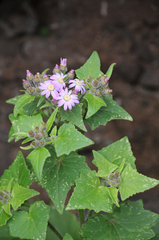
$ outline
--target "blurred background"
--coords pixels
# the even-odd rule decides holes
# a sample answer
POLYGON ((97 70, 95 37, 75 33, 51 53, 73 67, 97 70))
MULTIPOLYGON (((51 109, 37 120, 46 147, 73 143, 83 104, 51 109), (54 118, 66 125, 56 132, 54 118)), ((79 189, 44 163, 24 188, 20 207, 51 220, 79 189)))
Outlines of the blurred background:
MULTIPOLYGON (((133 117, 134 121, 130 122, 122 120, 117 120, 109 122, 106 126, 102 126, 98 128, 91 133, 88 127, 87 136, 91 138, 95 143, 94 150, 98 150, 125 136, 129 138, 136 161, 138 172, 153 178, 159 179, 159 0, 62 0, 0 0, 0 156, 0 176, 12 162, 20 149, 18 143, 13 142, 7 143, 8 135, 11 126, 8 116, 13 111, 13 106, 5 103, 6 100, 20 94, 19 90, 22 89, 22 79, 25 79, 27 68, 34 74, 41 72, 47 68, 53 69, 55 65, 60 63, 60 57, 68 59, 68 69, 76 69, 83 65, 94 50, 98 51, 101 61, 101 69, 104 73, 112 62, 116 62, 113 74, 110 80, 110 87, 113 91, 114 100, 120 105, 133 117)), ((159 185, 153 189, 137 195, 132 198, 134 200, 142 198, 144 202, 145 208, 159 213, 159 185)), ((92 160, 91 149, 88 148, 86 152, 88 161, 92 160)), ((25 156, 27 152, 22 151, 25 156)))

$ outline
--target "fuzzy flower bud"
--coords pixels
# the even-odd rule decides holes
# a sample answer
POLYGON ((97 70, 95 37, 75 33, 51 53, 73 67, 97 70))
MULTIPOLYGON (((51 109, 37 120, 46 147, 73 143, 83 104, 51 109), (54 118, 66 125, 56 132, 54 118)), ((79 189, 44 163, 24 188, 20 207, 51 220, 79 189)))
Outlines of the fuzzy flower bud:
POLYGON ((98 89, 95 91, 95 96, 99 96, 98 97, 102 95, 102 91, 98 89))
POLYGON ((34 76, 33 83, 36 84, 34 85, 38 87, 40 82, 40 80, 37 75, 37 74, 34 76))
POLYGON ((49 78, 45 72, 43 72, 43 77, 44 81, 47 81, 49 78))
POLYGON ((45 141, 43 140, 42 139, 39 143, 40 148, 41 147, 45 146, 45 141))
POLYGON ((102 93, 103 95, 107 96, 111 94, 112 93, 112 89, 107 88, 103 90, 102 93))
POLYGON ((46 130, 46 123, 44 122, 42 122, 40 128, 42 130, 46 130))
POLYGON ((94 87, 98 87, 99 81, 96 79, 92 81, 92 86, 94 87))
POLYGON ((53 74, 61 72, 60 71, 60 67, 56 64, 54 69, 53 70, 53 74))
POLYGON ((27 80, 32 80, 33 78, 33 74, 28 70, 26 70, 26 76, 27 80))
POLYGON ((67 71, 67 60, 65 57, 64 59, 60 58, 60 70, 63 72, 67 71))
POLYGON ((7 204, 10 200, 12 198, 11 193, 6 189, 2 189, 4 190, 0 191, 0 200, 3 205, 7 204))
POLYGON ((41 140, 42 139, 42 135, 40 133, 36 133, 34 137, 36 138, 34 139, 41 140))
POLYGON ((30 85, 30 84, 27 80, 23 79, 22 81, 23 85, 23 88, 26 89, 31 86, 30 85))
POLYGON ((31 130, 28 132, 28 136, 31 138, 35 137, 34 136, 34 132, 35 131, 31 130))
POLYGON ((35 133, 39 133, 39 127, 37 125, 34 130, 35 133))
POLYGON ((38 148, 39 146, 39 141, 35 140, 36 141, 32 141, 30 145, 32 148, 38 148))
POLYGON ((75 74, 74 73, 75 71, 73 69, 69 71, 67 75, 67 76, 70 80, 74 78, 75 74))
POLYGON ((35 88, 30 86, 30 87, 27 88, 26 92, 30 94, 31 95, 33 95, 35 92, 35 88))

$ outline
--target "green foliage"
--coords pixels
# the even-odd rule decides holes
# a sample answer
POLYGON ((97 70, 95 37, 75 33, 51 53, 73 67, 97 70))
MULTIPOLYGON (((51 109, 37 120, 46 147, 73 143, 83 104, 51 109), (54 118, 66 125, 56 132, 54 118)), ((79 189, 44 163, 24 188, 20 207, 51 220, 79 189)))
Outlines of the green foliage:
MULTIPOLYGON (((83 81, 76 81, 78 86, 71 88, 74 96, 65 95, 62 101, 70 101, 78 97, 79 103, 72 104, 72 109, 64 110, 56 98, 52 100, 52 94, 47 99, 45 95, 40 95, 41 89, 34 91, 35 96, 28 94, 29 89, 22 95, 10 99, 6 102, 14 105, 13 114, 8 115, 12 125, 9 134, 9 141, 23 139, 22 145, 31 141, 31 145, 20 148, 30 151, 27 156, 27 165, 21 152, 18 153, 16 158, 7 171, 6 169, 0 179, 0 240, 32 239, 39 240, 98 240, 129 240, 138 240, 159 239, 159 215, 143 209, 142 201, 132 202, 123 202, 134 194, 145 191, 159 184, 159 180, 147 177, 137 172, 135 161, 128 138, 125 137, 100 150, 93 151, 93 164, 97 167, 97 171, 90 169, 86 162, 85 156, 79 155, 78 151, 93 144, 93 141, 83 134, 87 131, 85 123, 89 124, 92 130, 101 125, 106 125, 108 121, 119 119, 132 121, 132 117, 120 106, 114 101, 108 86, 108 80, 111 76, 115 63, 111 64, 104 76, 100 69, 100 60, 96 50, 81 68, 75 70, 76 78, 83 81), (51 201, 50 206, 41 201, 32 199, 40 193, 28 187, 35 181, 45 189, 51 201), (77 91, 81 86, 85 86, 85 92, 77 91), (74 210, 72 213, 64 210, 74 210)), ((28 71, 25 82, 25 88, 37 88, 48 79, 50 75, 43 76, 49 69, 45 69, 43 73, 34 75, 28 71)), ((70 88, 69 80, 73 78, 73 72, 66 72, 65 61, 61 59, 60 67, 54 67, 54 71, 64 73, 66 87, 70 88)), ((52 92, 51 82, 45 90, 52 92)), ((61 89, 56 89, 59 93, 61 89)), ((83 154, 84 150, 79 152, 83 154)))
POLYGON ((129 201, 125 203, 121 203, 120 208, 115 208, 112 214, 104 215, 103 214, 97 215, 89 219, 88 223, 86 223, 84 227, 82 227, 81 233, 85 240, 94 240, 98 239, 105 240, 105 239, 112 240, 116 239, 117 240, 124 240, 128 239, 133 240, 139 240, 143 239, 146 240, 150 239, 154 236, 154 232, 152 231, 151 226, 156 219, 157 219, 158 215, 149 211, 143 209, 142 201, 132 202, 129 201))

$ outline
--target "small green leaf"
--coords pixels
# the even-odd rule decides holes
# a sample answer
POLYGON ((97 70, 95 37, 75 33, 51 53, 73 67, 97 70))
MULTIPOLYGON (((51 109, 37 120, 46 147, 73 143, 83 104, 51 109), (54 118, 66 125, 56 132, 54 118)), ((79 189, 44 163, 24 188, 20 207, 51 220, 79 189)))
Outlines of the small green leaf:
POLYGON ((100 70, 100 60, 97 52, 95 51, 94 51, 86 62, 83 66, 76 70, 75 71, 76 74, 79 79, 81 80, 85 77, 88 78, 90 76, 94 77, 92 78, 94 79, 98 77, 103 74, 100 70))
POLYGON ((79 209, 88 209, 93 210, 96 212, 104 211, 107 212, 112 212, 112 208, 113 202, 109 192, 108 188, 104 186, 100 186, 100 181, 98 177, 96 176, 96 172, 94 171, 86 170, 82 170, 81 173, 80 179, 76 179, 76 186, 72 195, 66 208, 66 210, 79 209))
POLYGON ((110 79, 111 76, 113 71, 113 68, 116 63, 113 63, 113 65, 112 63, 106 73, 106 76, 110 79))
POLYGON ((73 238, 67 233, 66 233, 63 239, 64 240, 73 240, 73 238))
POLYGON ((108 190, 111 198, 114 204, 116 204, 117 207, 119 207, 118 191, 118 189, 113 187, 109 187, 108 190))
POLYGON ((109 175, 108 174, 112 172, 118 168, 118 166, 111 163, 99 153, 95 151, 93 151, 94 158, 93 163, 98 167, 98 171, 97 176, 100 177, 105 178, 109 175))
POLYGON ((50 135, 51 136, 56 136, 57 132, 57 126, 54 126, 54 127, 51 132, 50 135))
POLYGON ((67 155, 72 151, 74 151, 93 144, 93 141, 92 141, 86 137, 77 130, 75 128, 73 124, 63 124, 60 128, 58 132, 58 137, 59 138, 55 139, 55 149, 58 157, 59 156, 64 154, 68 154, 67 155))
POLYGON ((13 215, 13 217, 8 223, 10 230, 11 236, 22 238, 31 239, 41 240, 45 240, 46 234, 47 223, 49 218, 50 207, 45 204, 45 203, 41 201, 36 201, 38 202, 34 202, 29 209, 29 213, 23 211, 17 212, 13 215))
POLYGON ((133 155, 129 141, 127 137, 125 137, 121 139, 106 147, 105 147, 98 151, 98 153, 99 153, 111 163, 112 163, 120 167, 123 162, 124 160, 125 162, 125 166, 130 163, 130 164, 133 169, 137 169, 136 168, 134 161, 135 163, 135 158, 133 155))
POLYGON ((44 72, 45 73, 51 69, 49 68, 45 69, 41 74, 42 77, 44 72))
POLYGON ((29 145, 25 147, 21 146, 19 147, 23 150, 28 150, 33 148, 29 145))
POLYGON ((27 138, 21 143, 23 144, 27 143, 34 140, 32 139, 34 138, 27 138))
POLYGON ((21 98, 22 95, 19 95, 15 97, 7 100, 6 103, 12 104, 15 105, 19 98, 21 98))
POLYGON ((19 152, 16 157, 16 158, 12 164, 9 168, 10 169, 5 170, 3 175, 1 176, 0 181, 0 185, 3 186, 8 186, 9 181, 13 179, 12 186, 13 186, 17 183, 22 186, 25 187, 29 187, 31 183, 30 176, 30 172, 27 167, 23 156, 21 152, 19 152))
POLYGON ((146 240, 150 239, 155 235, 151 228, 153 222, 157 219, 158 215, 147 210, 143 210, 143 205, 141 200, 135 202, 131 202, 129 201, 125 203, 123 202, 119 208, 116 207, 113 213, 105 215, 104 214, 96 215, 90 218, 86 224, 81 228, 81 233, 85 240, 95 240, 99 239, 103 240, 107 239, 108 240, 139 240, 143 239, 146 240))
POLYGON ((39 195, 39 192, 36 191, 32 189, 25 188, 19 185, 20 184, 15 184, 14 189, 13 187, 12 194, 13 198, 11 200, 11 202, 10 202, 14 210, 18 210, 16 209, 21 206, 24 202, 26 200, 34 196, 39 195))
POLYGON ((21 95, 21 96, 16 103, 13 112, 14 110, 14 116, 16 117, 17 116, 19 112, 22 108, 23 107, 30 102, 32 102, 34 100, 35 96, 27 94, 23 94, 25 95, 21 95))
POLYGON ((64 109, 62 109, 61 114, 61 120, 64 121, 66 120, 69 121, 84 131, 87 131, 84 124, 82 114, 82 108, 83 104, 81 103, 79 104, 77 104, 74 108, 73 106, 72 110, 64 111, 64 109))
POLYGON ((132 117, 121 107, 113 100, 111 95, 105 98, 104 97, 105 104, 106 102, 107 107, 102 107, 92 116, 86 119, 85 118, 85 123, 88 123, 90 126, 92 130, 93 130, 99 126, 102 125, 106 126, 107 122, 115 119, 122 119, 132 121, 132 117))
POLYGON ((53 123, 55 119, 56 115, 58 111, 58 106, 52 113, 48 120, 46 124, 47 128, 47 132, 50 130, 53 123))
POLYGON ((39 180, 41 180, 42 172, 45 160, 46 160, 46 158, 50 156, 50 154, 48 150, 44 147, 39 147, 41 148, 37 148, 32 151, 26 158, 31 160, 31 163, 36 174, 39 180))
POLYGON ((99 97, 95 96, 91 94, 86 94, 84 97, 86 100, 88 104, 88 110, 86 116, 86 118, 88 118, 95 114, 102 106, 107 106, 103 99, 102 99, 99 97))
POLYGON ((128 164, 123 171, 121 175, 122 181, 119 186, 119 190, 120 192, 121 198, 123 201, 129 197, 137 193, 146 191, 147 190, 154 187, 159 184, 159 180, 158 180, 144 176, 145 175, 140 174, 129 165, 131 164, 128 164))
POLYGON ((66 197, 68 192, 76 179, 80 176, 80 170, 82 169, 86 169, 88 168, 86 163, 85 162, 85 157, 79 155, 75 152, 71 153, 68 155, 64 155, 60 157, 57 157, 55 152, 52 146, 47 146, 48 149, 51 155, 51 156, 47 158, 45 163, 44 165, 42 179, 42 186, 45 188, 59 213, 62 214, 66 197))
POLYGON ((1 202, 0 205, 0 226, 5 225, 8 219, 12 217, 11 216, 5 212, 3 208, 1 202))

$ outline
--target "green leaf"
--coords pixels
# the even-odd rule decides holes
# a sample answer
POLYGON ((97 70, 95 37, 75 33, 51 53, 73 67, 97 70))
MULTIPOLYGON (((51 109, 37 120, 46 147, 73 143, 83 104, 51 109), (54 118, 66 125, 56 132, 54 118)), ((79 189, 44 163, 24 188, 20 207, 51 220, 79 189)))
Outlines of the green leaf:
POLYGON ((28 150, 33 148, 29 145, 25 147, 20 146, 21 149, 24 150, 28 150))
POLYGON ((114 204, 119 207, 118 191, 118 189, 113 187, 110 187, 108 188, 109 194, 114 204))
POLYGON ((62 155, 64 156, 58 158, 54 150, 51 146, 47 146, 48 150, 50 151, 51 157, 47 158, 43 169, 42 182, 42 186, 45 188, 59 213, 62 214, 66 197, 68 192, 76 179, 79 177, 81 168, 82 169, 86 169, 88 168, 86 163, 85 162, 85 157, 79 155, 75 152, 71 153, 68 155, 62 155))
POLYGON ((80 80, 84 78, 84 77, 88 78, 90 76, 94 77, 92 78, 94 79, 98 77, 103 74, 100 70, 100 60, 97 52, 95 51, 94 51, 86 62, 83 66, 76 70, 75 71, 75 72, 77 76, 80 80))
POLYGON ((45 95, 42 95, 39 99, 38 104, 37 102, 37 107, 40 107, 43 102, 45 99, 45 95))
POLYGON ((0 185, 3 186, 7 186, 9 182, 9 181, 13 179, 12 185, 14 186, 17 183, 22 186, 25 187, 29 187, 31 183, 30 177, 30 173, 27 167, 23 156, 21 152, 19 150, 19 152, 16 157, 16 158, 12 164, 9 168, 10 169, 5 170, 3 175, 1 176, 0 181, 0 185))
POLYGON ((73 238, 67 233, 66 233, 63 239, 64 240, 73 240, 73 238))
POLYGON ((62 109, 61 114, 61 121, 66 121, 64 120, 70 121, 70 122, 78 127, 84 131, 87 131, 83 122, 82 112, 82 108, 83 104, 81 103, 72 108, 72 110, 66 111, 63 110, 65 109, 62 109))
MULTIPOLYGON (((68 211, 64 211, 62 215, 60 215, 56 209, 51 209, 49 222, 53 225, 58 232, 63 236, 67 233, 75 240, 79 240, 79 228, 77 219, 76 215, 68 211)), ((46 239, 49 240, 59 240, 59 238, 52 232, 48 226, 47 232, 47 236, 46 239)))
POLYGON ((93 163, 98 167, 98 171, 97 176, 100 177, 105 178, 109 175, 108 174, 112 172, 118 168, 118 166, 111 163, 99 153, 95 151, 93 151, 93 154, 94 158, 93 163))
POLYGON ((119 168, 123 161, 125 161, 125 167, 128 164, 130 164, 133 169, 137 169, 136 168, 134 161, 135 163, 135 157, 133 155, 129 141, 127 137, 125 137, 108 146, 103 148, 97 152, 99 153, 111 163, 119 166, 119 168))
POLYGON ((106 73, 106 76, 110 79, 111 76, 113 71, 113 68, 116 63, 112 63, 114 64, 111 64, 106 73))
POLYGON ((120 192, 121 198, 123 201, 129 197, 137 193, 146 191, 147 190, 154 187, 159 184, 159 180, 158 180, 144 176, 145 175, 140 174, 129 165, 131 164, 128 164, 123 171, 121 175, 122 181, 119 186, 119 190, 120 192))
POLYGON ((87 118, 84 122, 89 124, 92 130, 93 130, 99 126, 102 125, 106 126, 107 122, 115 119, 122 119, 132 121, 132 117, 121 107, 113 100, 111 95, 105 98, 104 97, 105 104, 106 102, 107 107, 101 107, 94 115, 89 118, 87 118))
POLYGON ((42 102, 39 106, 40 107, 37 106, 39 102, 39 97, 35 97, 31 102, 26 104, 23 108, 24 108, 24 113, 29 116, 32 116, 35 110, 36 110, 42 106, 42 102))
POLYGON ((14 197, 10 200, 12 201, 10 202, 14 210, 18 210, 16 209, 23 204, 25 200, 26 200, 37 195, 39 195, 39 192, 36 191, 32 189, 25 188, 19 185, 20 184, 15 184, 15 185, 12 191, 12 197, 14 197))
POLYGON ((0 205, 0 226, 5 225, 8 219, 12 217, 11 216, 5 212, 3 208, 1 202, 0 205))
POLYGON ((50 207, 45 204, 45 203, 41 201, 36 201, 38 202, 34 202, 29 209, 29 213, 23 211, 17 212, 13 215, 13 218, 9 220, 8 224, 10 229, 11 236, 22 238, 31 239, 41 240, 45 240, 46 234, 47 223, 49 218, 50 207))
POLYGON ((12 134, 14 134, 14 128, 15 127, 11 126, 8 138, 8 142, 10 142, 16 137, 12 134))
POLYGON ((107 106, 103 99, 102 99, 99 97, 95 96, 91 94, 87 94, 84 96, 84 100, 85 98, 88 104, 88 110, 86 116, 86 118, 88 118, 95 114, 102 106, 107 106))
POLYGON ((55 139, 55 149, 58 157, 59 156, 63 154, 67 154, 67 155, 72 151, 74 151, 93 144, 93 141, 92 141, 86 137, 77 130, 75 128, 73 124, 63 124, 60 128, 58 132, 58 137, 59 138, 55 139))
POLYGON ((19 98, 21 98, 22 95, 19 95, 15 97, 7 100, 6 103, 12 104, 15 105, 19 98))
POLYGON ((155 232, 155 237, 152 238, 152 240, 159 240, 159 214, 157 219, 152 226, 152 230, 155 232))
POLYGON ((36 116, 19 115, 15 118, 13 114, 11 114, 10 113, 9 118, 12 123, 14 129, 14 133, 16 133, 15 137, 15 141, 17 141, 23 138, 28 137, 28 133, 32 128, 33 130, 36 126, 40 126, 41 122, 43 122, 43 120, 40 114, 34 115, 36 116))
POLYGON ((27 104, 30 102, 32 102, 34 100, 35 96, 27 94, 25 94, 21 95, 21 96, 16 103, 13 111, 14 112, 14 116, 16 117, 21 109, 27 104))
POLYGON ((50 156, 50 154, 48 150, 44 147, 39 147, 41 148, 37 148, 32 151, 26 158, 31 160, 31 163, 36 174, 39 180, 41 181, 42 172, 45 160, 46 160, 46 158, 50 156))
POLYGON ((96 172, 94 171, 86 170, 82 170, 81 173, 80 179, 76 179, 76 186, 72 195, 66 208, 66 210, 79 209, 88 209, 93 210, 96 212, 104 211, 107 212, 112 212, 112 207, 113 203, 109 193, 108 188, 104 186, 100 186, 100 181, 98 177, 96 176, 96 172))
POLYGON ((15 238, 10 236, 9 228, 7 224, 0 227, 0 236, 1 238, 0 239, 3 240, 19 240, 19 238, 15 238))
POLYGON ((98 239, 103 240, 107 239, 108 240, 140 240, 142 239, 147 240, 154 236, 154 233, 151 228, 152 223, 156 220, 157 214, 151 212, 143 209, 143 205, 141 200, 135 202, 131 202, 129 201, 125 203, 121 203, 120 209, 116 207, 112 214, 104 215, 102 214, 89 218, 89 221, 81 228, 81 233, 85 240, 96 240, 98 239))
POLYGON ((52 113, 48 120, 46 124, 47 128, 47 132, 50 130, 53 123, 55 119, 56 115, 58 111, 58 106, 52 113))
POLYGON ((54 126, 54 127, 51 132, 50 135, 51 136, 56 136, 57 132, 57 126, 54 126))

